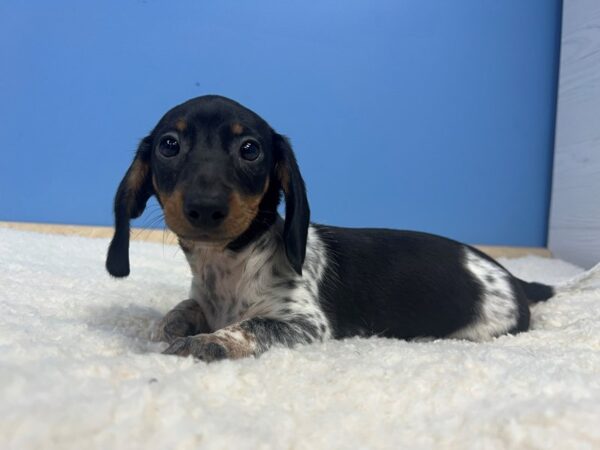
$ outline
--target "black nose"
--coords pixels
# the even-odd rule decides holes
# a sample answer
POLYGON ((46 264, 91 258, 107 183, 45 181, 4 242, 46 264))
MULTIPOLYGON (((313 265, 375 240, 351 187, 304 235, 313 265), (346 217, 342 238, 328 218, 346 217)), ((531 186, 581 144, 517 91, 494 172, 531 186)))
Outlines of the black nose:
POLYGON ((184 203, 184 212, 189 222, 195 226, 210 228, 216 227, 222 223, 226 217, 229 209, 226 201, 219 198, 196 198, 194 199, 186 200, 184 203))

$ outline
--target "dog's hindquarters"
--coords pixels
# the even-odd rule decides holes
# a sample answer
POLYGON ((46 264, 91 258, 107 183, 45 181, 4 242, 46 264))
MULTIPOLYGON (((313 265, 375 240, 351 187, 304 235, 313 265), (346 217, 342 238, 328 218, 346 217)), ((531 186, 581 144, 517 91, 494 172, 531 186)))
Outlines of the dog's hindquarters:
POLYGON ((318 225, 317 229, 327 247, 331 260, 322 285, 323 306, 331 318, 335 337, 379 335, 407 339, 427 336, 440 338, 447 337, 483 341, 505 334, 526 331, 529 327, 530 315, 529 304, 549 297, 554 293, 553 288, 539 283, 528 283, 518 279, 493 259, 476 249, 452 240, 424 233, 406 231, 365 229, 348 229, 318 225))

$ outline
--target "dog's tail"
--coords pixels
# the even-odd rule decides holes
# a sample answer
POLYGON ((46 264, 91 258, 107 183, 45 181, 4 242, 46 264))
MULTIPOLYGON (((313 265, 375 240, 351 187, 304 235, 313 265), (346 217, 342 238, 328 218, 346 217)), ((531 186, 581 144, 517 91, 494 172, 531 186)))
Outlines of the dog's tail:
POLYGON ((552 286, 541 283, 535 282, 527 282, 519 279, 518 280, 530 303, 536 303, 541 301, 545 301, 552 297, 556 294, 556 288, 552 286))
POLYGON ((523 290, 531 303, 535 303, 547 300, 552 297, 559 294, 573 294, 578 292, 591 290, 600 289, 600 263, 589 270, 578 275, 567 281, 557 285, 553 286, 535 282, 527 282, 522 280, 518 280, 523 290))

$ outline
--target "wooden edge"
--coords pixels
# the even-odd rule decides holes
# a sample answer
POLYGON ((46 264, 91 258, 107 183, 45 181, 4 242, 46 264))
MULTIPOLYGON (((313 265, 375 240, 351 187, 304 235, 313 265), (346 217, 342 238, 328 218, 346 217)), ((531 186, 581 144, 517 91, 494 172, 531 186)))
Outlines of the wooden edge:
MULTIPOLYGON (((12 222, 0 221, 0 227, 41 233, 64 235, 75 235, 84 237, 99 238, 112 238, 114 230, 113 227, 101 226, 69 225, 36 223, 12 222)), ((154 229, 131 228, 131 239, 135 240, 173 244, 177 244, 177 238, 170 230, 154 229)))
POLYGON ((554 257, 549 249, 542 247, 518 247, 498 246, 476 245, 474 246, 493 258, 498 258, 502 257, 507 258, 517 258, 529 255, 534 255, 549 258, 554 257))
MULTIPOLYGON (((99 238, 111 238, 113 233, 113 227, 93 226, 67 225, 12 222, 6 222, 0 221, 0 227, 34 232, 65 235, 75 235, 84 237, 99 238)), ((511 258, 515 258, 530 255, 535 255, 545 257, 552 257, 551 252, 547 248, 537 247, 516 247, 498 246, 476 245, 477 248, 494 258, 502 257, 511 258)), ((132 228, 131 233, 131 238, 135 240, 164 243, 165 244, 177 244, 177 237, 170 230, 132 228)))

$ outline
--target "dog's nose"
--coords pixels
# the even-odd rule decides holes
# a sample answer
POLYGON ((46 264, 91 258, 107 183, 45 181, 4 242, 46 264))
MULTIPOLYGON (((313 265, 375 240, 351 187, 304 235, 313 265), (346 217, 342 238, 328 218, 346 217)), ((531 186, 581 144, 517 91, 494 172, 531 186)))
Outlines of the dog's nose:
POLYGON ((219 198, 195 198, 195 199, 184 202, 184 213, 189 222, 195 226, 210 228, 218 227, 225 219, 229 211, 227 202, 219 198))

